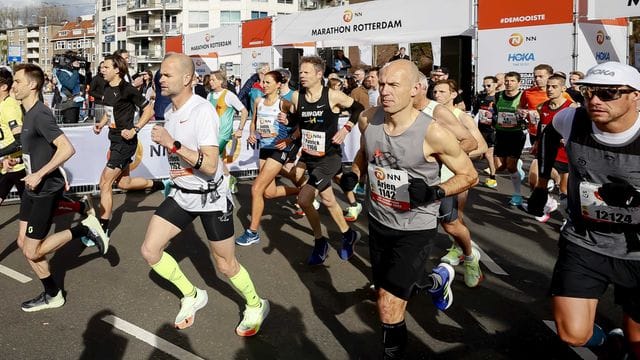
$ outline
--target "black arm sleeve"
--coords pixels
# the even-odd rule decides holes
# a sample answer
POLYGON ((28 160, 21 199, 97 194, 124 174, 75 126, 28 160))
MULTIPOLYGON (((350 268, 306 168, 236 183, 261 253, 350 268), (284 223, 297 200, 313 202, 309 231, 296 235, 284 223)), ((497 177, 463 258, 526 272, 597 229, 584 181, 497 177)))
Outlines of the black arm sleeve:
POLYGON ((552 169, 556 158, 562 137, 557 131, 552 123, 546 126, 541 136, 537 157, 538 161, 538 174, 540 178, 550 179, 552 169))
POLYGON ((352 104, 349 108, 345 109, 346 110, 350 112, 350 116, 349 121, 350 122, 355 126, 358 124, 358 120, 361 113, 361 112, 365 110, 363 105, 358 102, 354 100, 352 104))
POLYGON ((0 157, 12 154, 16 152, 21 150, 21 145, 18 140, 16 140, 4 148, 0 149, 0 157))

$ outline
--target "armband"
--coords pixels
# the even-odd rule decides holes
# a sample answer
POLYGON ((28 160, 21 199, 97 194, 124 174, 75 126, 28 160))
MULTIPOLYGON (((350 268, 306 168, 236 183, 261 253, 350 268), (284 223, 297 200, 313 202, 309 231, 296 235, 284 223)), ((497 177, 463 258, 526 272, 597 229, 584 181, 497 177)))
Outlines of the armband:
POLYGON ((349 132, 353 131, 352 130, 352 125, 348 122, 346 122, 343 127, 349 132))
POLYGON ((202 152, 200 151, 198 151, 198 157, 197 161, 193 167, 193 168, 197 170, 201 168, 203 162, 204 156, 202 152))

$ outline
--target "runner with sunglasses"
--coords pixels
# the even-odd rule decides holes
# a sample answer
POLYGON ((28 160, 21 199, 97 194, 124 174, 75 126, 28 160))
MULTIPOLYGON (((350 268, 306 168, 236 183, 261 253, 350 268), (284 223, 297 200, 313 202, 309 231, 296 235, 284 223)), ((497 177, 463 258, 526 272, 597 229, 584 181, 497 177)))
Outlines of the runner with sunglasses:
POLYGON ((569 222, 560 230, 559 253, 552 277, 551 290, 555 320, 560 338, 571 345, 596 347, 604 344, 607 337, 603 329, 594 323, 599 298, 604 294, 611 282, 614 286, 615 303, 622 306, 624 317, 624 332, 636 357, 640 355, 640 176, 638 170, 640 162, 640 119, 637 108, 640 97, 640 73, 633 67, 616 62, 606 62, 591 68, 584 79, 579 82, 586 107, 563 109, 543 131, 538 155, 539 169, 539 180, 528 202, 529 213, 541 216, 548 196, 547 184, 562 138, 564 140, 569 166, 568 195, 569 222))

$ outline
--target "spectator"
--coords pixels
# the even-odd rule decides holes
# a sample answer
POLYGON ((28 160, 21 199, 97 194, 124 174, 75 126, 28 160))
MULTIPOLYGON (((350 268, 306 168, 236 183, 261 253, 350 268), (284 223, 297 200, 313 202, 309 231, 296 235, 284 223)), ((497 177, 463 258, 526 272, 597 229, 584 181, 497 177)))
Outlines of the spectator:
POLYGON ((406 49, 405 47, 401 47, 394 55, 394 56, 390 58, 389 62, 401 59, 410 60, 410 58, 407 54, 406 56, 406 49))
POLYGON ((238 97, 246 108, 249 109, 250 114, 248 115, 251 117, 253 109, 253 105, 256 98, 263 96, 263 93, 261 83, 263 79, 265 74, 270 71, 270 67, 268 63, 259 63, 256 70, 256 73, 251 76, 245 83, 240 90, 238 94, 238 97))
POLYGON ((155 100, 154 105, 154 116, 156 121, 164 121, 164 115, 167 108, 171 103, 171 99, 167 96, 162 95, 160 90, 161 88, 160 84, 161 72, 159 69, 155 74, 153 80, 154 78, 154 86, 156 90, 155 100))
POLYGON ((346 57, 345 58, 344 51, 342 50, 337 50, 335 54, 333 69, 332 73, 333 72, 337 73, 340 77, 345 77, 349 68, 351 68, 351 64, 350 60, 346 57))

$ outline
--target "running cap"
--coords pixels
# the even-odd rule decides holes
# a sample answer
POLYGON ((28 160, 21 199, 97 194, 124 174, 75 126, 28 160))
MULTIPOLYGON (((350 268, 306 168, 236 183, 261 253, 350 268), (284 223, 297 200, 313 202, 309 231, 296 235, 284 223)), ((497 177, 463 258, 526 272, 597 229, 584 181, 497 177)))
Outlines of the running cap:
POLYGON ((589 69, 584 79, 575 82, 576 84, 593 85, 613 85, 628 86, 636 90, 640 90, 640 73, 634 67, 617 62, 606 62, 597 65, 589 69))

